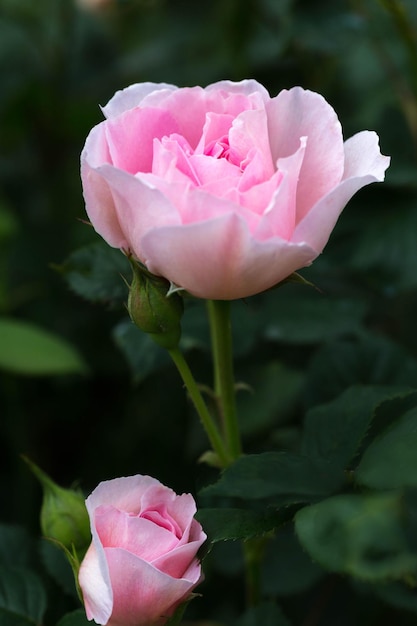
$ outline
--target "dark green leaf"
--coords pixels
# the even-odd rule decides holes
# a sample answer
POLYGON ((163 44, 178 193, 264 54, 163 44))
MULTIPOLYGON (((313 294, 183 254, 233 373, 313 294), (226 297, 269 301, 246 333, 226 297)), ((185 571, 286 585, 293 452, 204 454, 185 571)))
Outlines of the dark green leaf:
POLYGON ((309 406, 324 403, 336 397, 349 387, 356 385, 382 385, 414 388, 417 378, 417 361, 407 353, 405 349, 382 337, 364 336, 350 340, 338 340, 324 345, 311 360, 306 382, 306 390, 307 402, 309 406))
POLYGON ((414 408, 398 419, 393 424, 386 432, 381 435, 366 449, 355 474, 356 480, 365 486, 378 489, 390 489, 400 487, 417 487, 417 408, 414 408))
POLYGON ((276 361, 272 361, 258 368, 248 368, 248 374, 243 373, 244 384, 248 384, 249 388, 240 390, 237 396, 239 421, 241 432, 244 437, 248 437, 280 424, 286 421, 299 400, 302 376, 297 370, 291 369, 276 361))
POLYGON ((280 608, 275 604, 271 602, 266 602, 255 607, 252 607, 240 618, 235 622, 235 626, 290 626, 290 623, 280 608))
POLYGON ((122 252, 111 247, 101 241, 75 251, 69 257, 62 266, 57 268, 64 276, 72 290, 80 296, 94 302, 117 303, 121 304, 127 301, 128 288, 122 277, 129 281, 132 273, 128 260, 122 252))
POLYGON ((273 530, 285 521, 285 513, 276 514, 276 512, 264 513, 249 510, 232 508, 218 509, 202 508, 196 513, 196 518, 202 525, 204 530, 208 536, 208 540, 213 543, 225 540, 247 539, 262 535, 273 530))
POLYGON ((402 395, 398 390, 388 387, 366 386, 355 386, 348 389, 334 400, 326 404, 314 407, 306 414, 301 450, 302 454, 325 459, 342 468, 346 468, 357 451, 371 424, 376 408, 387 399, 402 395))
POLYGON ((234 497, 244 500, 268 500, 268 503, 277 506, 307 502, 313 502, 335 492, 343 485, 344 479, 343 473, 325 461, 286 452, 268 452, 260 454, 244 456, 237 460, 233 465, 226 469, 217 483, 205 488, 202 493, 210 495, 234 497))
POLYGON ((299 287, 291 292, 287 286, 274 295, 274 301, 270 294, 265 303, 263 335, 270 340, 298 344, 312 344, 348 333, 355 333, 360 331, 363 319, 367 311, 367 304, 360 300, 333 298, 314 291, 299 287))
POLYGON ((262 588, 263 592, 269 596, 285 596, 303 592, 317 582, 323 575, 323 569, 314 562, 306 551, 301 547, 298 539, 294 533, 293 524, 288 524, 278 529, 275 537, 267 543, 262 564, 261 574, 262 588))
POLYGON ((302 544, 314 560, 330 571, 349 574, 361 580, 375 581, 396 580, 404 579, 414 573, 417 566, 417 554, 412 553, 407 543, 405 530, 403 524, 403 508, 401 498, 395 494, 363 496, 365 495, 338 495, 298 511, 295 517, 296 532, 302 544))
POLYGON ((0 564, 6 566, 12 566, 16 567, 25 566, 30 566, 32 560, 35 554, 35 544, 24 527, 0 524, 0 564))
POLYGON ((85 612, 82 608, 67 614, 60 619, 56 626, 91 626, 92 622, 87 619, 85 612))
POLYGON ((40 553, 47 572, 65 592, 77 598, 77 593, 73 574, 70 563, 69 563, 63 550, 54 543, 46 539, 42 538, 40 544, 40 553))
POLYGON ((35 573, 28 569, 0 566, 0 609, 5 611, 24 623, 25 620, 32 624, 41 624, 46 606, 46 594, 43 586, 39 578, 35 573))
POLYGON ((127 318, 118 324, 113 331, 113 337, 117 345, 121 350, 125 356, 129 364, 134 383, 138 383, 145 379, 149 375, 170 363, 170 359, 168 353, 162 348, 156 344, 150 336, 135 326, 131 320, 127 318))
POLYGON ((58 336, 28 323, 8 318, 0 318, 0 368, 17 374, 46 376, 79 373, 86 373, 86 366, 75 348, 58 336))

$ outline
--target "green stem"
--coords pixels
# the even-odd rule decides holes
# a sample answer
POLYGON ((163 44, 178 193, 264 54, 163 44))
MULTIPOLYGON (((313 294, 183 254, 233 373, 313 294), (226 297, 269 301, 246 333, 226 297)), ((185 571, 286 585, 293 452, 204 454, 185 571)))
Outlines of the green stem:
POLYGON ((260 566, 264 551, 265 542, 265 538, 254 538, 244 542, 243 546, 246 568, 246 599, 248 607, 257 605, 260 601, 260 566))
POLYGON ((215 393, 220 405, 223 424, 226 448, 233 460, 241 455, 241 442, 236 408, 235 387, 233 365, 232 338, 230 316, 230 301, 210 300, 207 303, 210 323, 214 370, 215 393))
POLYGON ((176 348, 168 351, 177 368, 185 385, 206 432, 214 452, 216 453, 222 466, 225 467, 230 464, 230 460, 225 448, 221 435, 209 411, 190 369, 181 352, 178 348, 176 348))

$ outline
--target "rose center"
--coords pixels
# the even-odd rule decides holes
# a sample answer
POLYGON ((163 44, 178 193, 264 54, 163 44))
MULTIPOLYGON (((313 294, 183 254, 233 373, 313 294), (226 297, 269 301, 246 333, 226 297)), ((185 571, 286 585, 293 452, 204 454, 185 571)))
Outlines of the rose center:
POLYGON ((164 507, 163 511, 153 510, 147 510, 140 514, 140 517, 146 519, 163 528, 167 530, 171 533, 175 535, 179 539, 181 539, 182 535, 181 529, 177 523, 169 514, 164 507))

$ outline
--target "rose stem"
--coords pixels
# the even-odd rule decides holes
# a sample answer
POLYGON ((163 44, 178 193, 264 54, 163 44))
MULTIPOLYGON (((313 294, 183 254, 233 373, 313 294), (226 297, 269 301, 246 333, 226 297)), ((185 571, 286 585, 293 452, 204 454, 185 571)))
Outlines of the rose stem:
POLYGON ((177 368, 197 412, 208 437, 214 452, 217 454, 221 466, 225 467, 231 463, 228 455, 225 450, 225 446, 216 424, 213 420, 196 382, 186 361, 179 349, 177 348, 168 351, 177 368))
POLYGON ((227 451, 233 460, 237 459, 241 454, 241 442, 236 408, 235 387, 233 367, 232 337, 230 315, 230 301, 208 300, 207 303, 210 326, 213 358, 215 393, 220 405, 227 451))

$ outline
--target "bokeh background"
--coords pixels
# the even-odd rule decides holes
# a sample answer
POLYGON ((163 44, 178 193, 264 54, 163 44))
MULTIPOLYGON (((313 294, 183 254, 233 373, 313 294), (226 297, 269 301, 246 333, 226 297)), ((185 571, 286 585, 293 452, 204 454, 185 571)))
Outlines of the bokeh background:
MULTIPOLYGON (((301 275, 317 284, 318 290, 293 284, 233 305, 237 378, 254 389, 239 394, 246 450, 296 449, 305 408, 330 399, 355 382, 417 386, 417 187, 416 164, 417 120, 417 2, 411 0, 103 0, 0 0, 0 474, 1 522, 20 524, 38 534, 41 490, 20 457, 26 454, 62 485, 77 483, 88 493, 100 480, 135 473, 149 473, 178 491, 195 491, 212 477, 210 471, 196 461, 208 446, 173 366, 161 351, 131 326, 124 305, 127 292, 121 274, 129 280, 129 270, 121 253, 108 249, 86 223, 79 173, 79 156, 90 128, 102 120, 101 108, 117 90, 137 81, 169 82, 182 86, 205 85, 219 79, 257 78, 273 95, 296 84, 320 92, 336 108, 346 137, 366 128, 378 131, 382 152, 393 157, 386 183, 363 189, 346 208, 322 257, 301 275), (29 323, 33 333, 52 332, 52 344, 42 335, 28 338, 21 329, 29 323)), ((227 619, 239 610, 239 555, 235 546, 227 544, 212 552, 204 598, 190 615, 227 619), (221 601, 216 594, 216 584, 229 590, 221 601)), ((211 384, 208 337, 202 305, 191 301, 185 313, 183 345, 201 383, 211 384)), ((319 575, 309 569, 303 580, 288 573, 269 585, 271 594, 281 597, 300 624, 324 624, 336 621, 304 621, 296 599, 319 575)), ((78 606, 72 595, 63 593, 60 606, 78 606)), ((337 624, 352 623, 352 614, 337 624)))

